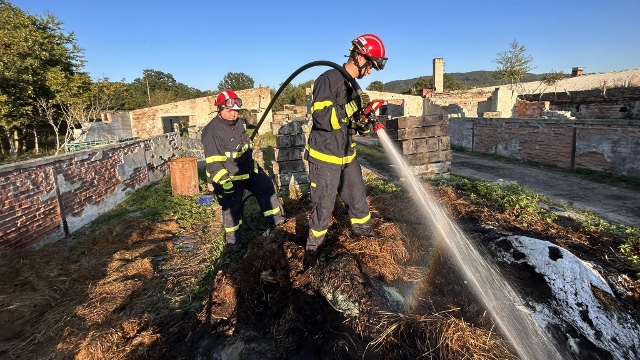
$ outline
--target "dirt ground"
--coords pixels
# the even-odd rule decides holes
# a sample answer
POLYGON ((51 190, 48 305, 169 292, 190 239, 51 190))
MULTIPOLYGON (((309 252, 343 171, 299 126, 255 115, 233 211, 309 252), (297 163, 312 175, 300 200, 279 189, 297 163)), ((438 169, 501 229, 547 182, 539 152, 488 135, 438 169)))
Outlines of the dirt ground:
MULTIPOLYGON (((304 200, 285 202, 286 221, 269 236, 260 236, 238 255, 225 252, 211 277, 204 276, 212 265, 210 258, 220 244, 214 241, 221 225, 213 222, 197 232, 175 236, 178 225, 171 221, 152 223, 134 218, 105 228, 82 241, 66 240, 35 251, 16 251, 0 257, 0 357, 10 359, 325 359, 417 359, 513 359, 517 357, 474 297, 427 227, 415 219, 416 210, 406 195, 369 192, 369 201, 373 214, 393 216, 394 221, 375 216, 374 227, 381 238, 355 238, 348 231, 349 220, 339 200, 318 265, 305 270, 303 261, 309 206, 304 200), (390 284, 401 291, 405 299, 403 308, 383 289, 390 284)), ((434 194, 472 241, 483 247, 503 234, 519 234, 548 240, 613 273, 626 269, 616 254, 618 239, 602 236, 587 236, 577 231, 580 224, 565 217, 552 223, 530 220, 525 229, 512 214, 492 210, 491 205, 469 201, 448 188, 434 189, 434 194), (495 230, 487 230, 482 224, 494 224, 495 230)), ((525 268, 504 268, 510 282, 524 297, 541 297, 525 268)), ((625 285, 634 293, 619 302, 640 322, 640 282, 634 279, 625 285)), ((589 358, 602 357, 595 348, 589 358)))

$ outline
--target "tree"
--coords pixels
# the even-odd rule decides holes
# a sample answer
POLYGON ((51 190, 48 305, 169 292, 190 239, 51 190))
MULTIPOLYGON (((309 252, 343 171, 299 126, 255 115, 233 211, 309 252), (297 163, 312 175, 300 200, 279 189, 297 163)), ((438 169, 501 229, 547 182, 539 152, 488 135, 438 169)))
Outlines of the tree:
POLYGON ((62 24, 49 13, 42 17, 30 15, 6 1, 0 1, 0 126, 9 139, 12 157, 17 156, 17 147, 13 140, 19 138, 19 133, 31 128, 41 119, 38 105, 39 101, 51 99, 53 95, 47 84, 46 77, 50 70, 54 68, 67 74, 72 74, 83 67, 82 50, 77 46, 74 34, 65 32, 62 28, 62 24))
POLYGON ((532 69, 531 65, 532 61, 532 57, 526 54, 526 48, 518 43, 515 39, 510 45, 510 49, 506 51, 500 52, 496 55, 498 56, 493 62, 497 64, 497 67, 493 74, 495 78, 511 82, 511 89, 518 84, 520 79, 532 69))
MULTIPOLYGON (((288 84, 275 101, 272 110, 275 111, 281 111, 284 109, 284 105, 297 105, 301 106, 306 104, 306 89, 312 86, 315 80, 309 80, 301 84, 296 85, 288 84)), ((276 90, 271 89, 271 96, 273 100, 276 90)))
POLYGON ((459 81, 455 79, 452 75, 444 73, 443 78, 443 87, 445 91, 463 90, 467 89, 467 87, 459 81))
POLYGON ((235 91, 240 90, 250 89, 254 88, 254 80, 249 76, 241 72, 236 73, 234 72, 228 72, 224 77, 219 83, 218 87, 218 91, 221 92, 227 89, 231 89, 235 91))
MULTIPOLYGON (((92 81, 87 73, 79 72, 69 75, 62 72, 50 71, 48 78, 48 83, 55 96, 53 100, 60 110, 62 120, 66 122, 67 130, 63 144, 57 143, 58 151, 73 138, 73 130, 77 128, 84 128, 88 124, 101 118, 101 112, 115 110, 117 106, 117 100, 126 89, 124 81, 116 82, 111 82, 108 78, 104 78, 92 81)), ((56 121, 53 117, 53 121, 49 121, 58 136, 60 126, 60 120, 56 121)), ((46 112, 46 106, 40 107, 46 112)))
MULTIPOLYGON (((550 73, 546 73, 542 75, 541 81, 547 86, 553 86, 554 88, 554 97, 555 97, 557 90, 556 91, 556 86, 559 81, 563 79, 567 76, 563 71, 557 72, 553 69, 550 73)), ((542 92, 540 96, 541 98, 543 93, 542 92)))
POLYGON ((384 85, 381 81, 375 80, 377 81, 372 81, 366 89, 367 90, 371 91, 375 91, 384 92, 385 90, 384 85))
POLYGON ((212 92, 203 91, 190 87, 177 81, 172 74, 156 70, 144 69, 142 77, 134 79, 131 83, 127 84, 127 97, 121 101, 120 108, 130 110, 143 108, 160 105, 173 102, 207 96, 212 92))
POLYGON ((429 89, 433 88, 433 82, 431 77, 426 77, 422 76, 424 77, 420 77, 412 87, 415 92, 421 92, 423 88, 424 89, 429 89))

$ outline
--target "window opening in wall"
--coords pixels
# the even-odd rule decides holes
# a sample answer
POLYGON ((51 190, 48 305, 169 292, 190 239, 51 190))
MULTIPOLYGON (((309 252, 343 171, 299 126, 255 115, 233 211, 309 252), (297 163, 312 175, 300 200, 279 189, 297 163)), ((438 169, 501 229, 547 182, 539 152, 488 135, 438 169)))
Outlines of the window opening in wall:
POLYGON ((622 106, 624 107, 621 107, 619 111, 622 112, 626 112, 628 111, 626 106, 622 106))
POLYGON ((187 131, 189 126, 189 122, 190 116, 186 115, 182 116, 163 116, 162 119, 163 133, 177 132, 181 133, 187 131))

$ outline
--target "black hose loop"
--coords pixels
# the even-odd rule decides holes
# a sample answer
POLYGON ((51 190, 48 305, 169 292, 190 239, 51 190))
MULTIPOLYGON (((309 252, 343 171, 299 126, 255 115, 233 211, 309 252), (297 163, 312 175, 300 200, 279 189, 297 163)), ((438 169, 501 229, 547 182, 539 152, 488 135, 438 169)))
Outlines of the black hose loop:
POLYGON ((291 74, 282 84, 269 103, 251 136, 251 140, 253 140, 257 134, 260 127, 269 113, 275 101, 290 82, 298 75, 302 72, 312 67, 319 66, 328 66, 340 71, 342 75, 346 78, 354 89, 357 95, 361 95, 362 91, 359 85, 356 81, 341 65, 328 61, 319 60, 304 65, 291 74))

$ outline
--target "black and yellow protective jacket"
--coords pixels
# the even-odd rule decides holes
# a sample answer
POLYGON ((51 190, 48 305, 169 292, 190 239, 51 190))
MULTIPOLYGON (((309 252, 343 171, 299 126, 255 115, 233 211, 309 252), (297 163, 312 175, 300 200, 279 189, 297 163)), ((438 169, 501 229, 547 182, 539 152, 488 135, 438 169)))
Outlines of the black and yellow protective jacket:
POLYGON ((309 162, 340 167, 353 161, 356 155, 355 144, 352 140, 352 136, 357 131, 362 134, 369 133, 368 129, 358 127, 351 119, 352 115, 360 109, 356 100, 357 96, 351 85, 337 69, 331 69, 319 76, 314 83, 312 114, 313 123, 306 147, 305 158, 309 162))
POLYGON ((235 181, 248 179, 251 171, 257 172, 257 165, 252 156, 253 143, 246 131, 246 120, 241 118, 233 122, 224 120, 219 115, 214 118, 204 127, 201 135, 201 139, 204 149, 206 168, 207 182, 215 185, 221 185, 230 180, 235 181))

